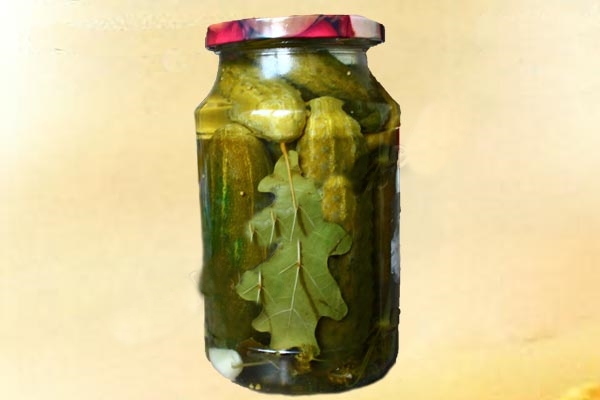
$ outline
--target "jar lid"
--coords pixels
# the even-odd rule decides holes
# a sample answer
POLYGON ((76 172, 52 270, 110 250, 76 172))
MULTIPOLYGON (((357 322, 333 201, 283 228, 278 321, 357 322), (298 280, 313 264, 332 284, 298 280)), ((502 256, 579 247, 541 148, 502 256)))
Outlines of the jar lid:
POLYGON ((361 16, 351 15, 292 15, 294 16, 271 18, 252 18, 223 22, 208 26, 205 44, 208 49, 215 49, 221 45, 252 40, 263 39, 285 38, 289 39, 296 38, 357 38, 370 40, 374 45, 384 41, 384 25, 361 16))

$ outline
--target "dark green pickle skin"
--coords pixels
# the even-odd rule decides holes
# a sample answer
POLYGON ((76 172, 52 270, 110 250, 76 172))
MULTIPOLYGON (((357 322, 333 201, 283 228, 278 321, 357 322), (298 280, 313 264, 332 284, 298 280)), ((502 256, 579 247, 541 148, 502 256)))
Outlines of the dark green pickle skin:
MULTIPOLYGON (((393 247, 397 245, 399 203, 397 181, 397 157, 399 141, 400 110, 398 105, 369 72, 363 50, 358 47, 350 50, 325 43, 311 46, 271 49, 238 46, 220 53, 220 72, 212 92, 196 111, 198 142, 198 166, 200 175, 204 258, 200 289, 205 299, 205 348, 225 348, 235 350, 243 360, 243 369, 232 381, 259 392, 298 395, 341 392, 367 385, 383 378, 394 364, 398 353, 399 293, 399 278, 394 271, 393 247), (255 331, 250 324, 260 311, 260 305, 240 299, 235 290, 236 279, 246 270, 253 268, 268 255, 248 239, 247 224, 254 214, 274 199, 256 190, 259 180, 272 172, 272 167, 282 154, 278 143, 259 133, 230 125, 241 120, 232 114, 231 99, 227 98, 228 87, 236 82, 222 82, 221 76, 232 77, 231 73, 221 74, 225 70, 249 71, 255 76, 262 74, 261 66, 282 52, 291 58, 292 69, 275 77, 298 91, 306 103, 307 122, 311 119, 309 102, 317 97, 330 96, 342 100, 344 113, 358 122, 360 134, 365 137, 354 167, 343 172, 335 183, 327 184, 328 175, 320 177, 319 187, 335 199, 343 198, 349 205, 349 214, 336 221, 352 236, 353 245, 349 253, 329 258, 329 268, 339 286, 349 311, 341 322, 322 317, 315 332, 321 353, 310 358, 300 349, 270 349, 270 334, 255 331), (345 56, 354 52, 360 62, 347 66, 334 57, 337 50, 345 56), (316 66, 331 79, 321 81, 305 71, 316 66), (210 98, 218 98, 222 112, 216 112, 210 103, 210 98)), ((287 142, 288 149, 302 149, 303 136, 287 142)), ((342 163, 347 154, 336 154, 342 163)), ((345 149, 354 144, 349 143, 338 147, 345 149)))
POLYGON ((230 124, 217 130, 210 141, 198 142, 201 147, 198 153, 204 155, 200 161, 202 171, 201 184, 202 190, 211 196, 202 196, 201 204, 204 251, 204 258, 199 290, 204 295, 205 307, 205 323, 214 344, 210 347, 229 348, 252 335, 251 321, 258 313, 257 305, 243 300, 236 295, 234 288, 241 266, 259 263, 266 255, 261 247, 246 241, 244 226, 237 221, 250 219, 254 213, 269 204, 270 199, 266 194, 257 192, 258 182, 272 170, 272 163, 260 140, 248 134, 247 129, 237 124, 230 124))

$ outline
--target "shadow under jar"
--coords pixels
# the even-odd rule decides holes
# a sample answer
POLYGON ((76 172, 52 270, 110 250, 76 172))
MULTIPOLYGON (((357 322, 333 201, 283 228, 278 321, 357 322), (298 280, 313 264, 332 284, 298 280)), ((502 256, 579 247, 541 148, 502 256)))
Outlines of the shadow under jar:
POLYGON ((205 45, 219 55, 219 68, 213 89, 195 111, 196 122, 203 248, 203 262, 200 290, 204 297, 206 354, 215 368, 227 378, 252 389, 271 393, 304 394, 339 392, 368 384, 382 378, 395 362, 398 347, 399 249, 399 182, 398 178, 399 106, 369 72, 366 54, 368 48, 383 41, 383 26, 366 18, 346 15, 311 15, 280 18, 246 19, 209 26, 205 45))

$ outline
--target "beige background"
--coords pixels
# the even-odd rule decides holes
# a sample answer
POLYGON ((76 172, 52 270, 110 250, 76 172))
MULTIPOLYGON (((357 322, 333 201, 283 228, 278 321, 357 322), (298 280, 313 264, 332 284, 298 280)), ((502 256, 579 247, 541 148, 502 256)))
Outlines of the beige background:
POLYGON ((230 383, 214 372, 203 356, 202 304, 195 287, 201 256, 193 110, 211 87, 218 58, 202 48, 207 24, 234 18, 320 12, 361 14, 386 24, 388 42, 369 51, 372 71, 402 105, 402 139, 405 158, 402 168, 402 286, 401 349, 396 366, 383 382, 344 395, 344 399, 556 399, 571 386, 600 381, 600 86, 600 3, 595 0, 348 1, 327 7, 323 1, 157 0, 40 1, 17 2, 2 21, 2 126, 0 144, 0 397, 4 399, 258 399, 259 395, 230 383))

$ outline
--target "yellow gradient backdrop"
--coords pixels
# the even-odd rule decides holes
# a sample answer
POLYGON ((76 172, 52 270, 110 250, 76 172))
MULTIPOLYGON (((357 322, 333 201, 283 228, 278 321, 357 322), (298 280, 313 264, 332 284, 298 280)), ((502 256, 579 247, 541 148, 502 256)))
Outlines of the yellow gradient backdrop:
POLYGON ((218 57, 203 49, 204 32, 209 23, 244 17, 316 13, 358 13, 386 24, 387 42, 369 51, 371 70, 402 106, 402 267, 400 352, 396 366, 382 382, 344 395, 343 399, 472 400, 554 400, 576 385, 600 383, 600 41, 600 3, 594 0, 348 1, 336 3, 317 1, 116 0, 88 1, 31 0, 20 3, 2 17, 2 129, 0 133, 0 397, 4 399, 85 400, 116 399, 173 400, 262 398, 221 378, 204 358, 202 302, 196 291, 201 255, 193 109, 211 89, 218 57))

